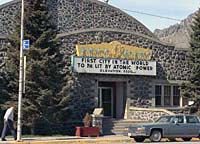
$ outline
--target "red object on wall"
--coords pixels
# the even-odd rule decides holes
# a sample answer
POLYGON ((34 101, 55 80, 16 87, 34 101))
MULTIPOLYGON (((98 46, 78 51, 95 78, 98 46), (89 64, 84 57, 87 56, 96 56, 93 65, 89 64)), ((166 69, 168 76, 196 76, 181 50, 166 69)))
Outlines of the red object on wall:
POLYGON ((76 136, 99 136, 100 134, 100 132, 99 127, 76 127, 76 136))

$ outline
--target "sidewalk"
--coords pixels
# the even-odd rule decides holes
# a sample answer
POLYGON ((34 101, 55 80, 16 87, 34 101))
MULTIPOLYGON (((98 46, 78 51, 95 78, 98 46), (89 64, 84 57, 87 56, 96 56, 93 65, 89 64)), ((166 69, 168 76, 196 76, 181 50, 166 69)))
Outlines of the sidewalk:
POLYGON ((115 143, 113 142, 124 143, 133 142, 134 140, 126 136, 121 136, 111 135, 109 136, 91 137, 83 137, 69 136, 63 137, 65 136, 54 137, 56 136, 48 137, 42 137, 26 138, 22 138, 22 142, 17 142, 13 141, 13 138, 7 138, 7 141, 0 141, 0 144, 88 144, 105 143, 115 143))
MULTIPOLYGON (((134 141, 133 139, 128 137, 128 136, 109 135, 109 136, 91 137, 85 137, 67 136, 62 136, 42 137, 24 138, 23 137, 21 142, 19 142, 13 141, 13 138, 7 138, 7 141, 0 141, 0 144, 109 144, 116 143, 123 144, 130 143, 134 143, 134 141)), ((199 141, 200 143, 200 139, 197 138, 193 138, 192 141, 199 141)), ((168 139, 162 139, 162 142, 164 142, 168 141, 168 139)), ((177 141, 184 141, 181 139, 177 139, 177 141)), ((146 142, 151 142, 148 140, 146 140, 146 142)))

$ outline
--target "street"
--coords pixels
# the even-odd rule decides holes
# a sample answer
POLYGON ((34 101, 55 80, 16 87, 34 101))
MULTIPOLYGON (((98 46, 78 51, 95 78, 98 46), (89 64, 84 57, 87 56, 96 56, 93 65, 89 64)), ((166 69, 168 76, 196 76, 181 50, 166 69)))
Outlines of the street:
MULTIPOLYGON (((164 144, 162 143, 171 144, 200 144, 200 140, 196 139, 194 139, 191 141, 182 141, 182 140, 178 138, 178 140, 177 138, 175 142, 171 142, 167 139, 162 139, 161 142, 150 142, 150 140, 148 139, 144 140, 146 141, 142 143, 146 144, 153 144, 151 143, 156 144, 164 144)), ((126 144, 131 144, 131 142, 129 143, 123 143, 126 144)), ((133 141, 132 143, 137 143, 133 141)), ((142 144, 141 142, 140 144, 142 144)))
MULTIPOLYGON (((191 141, 182 141, 181 139, 177 139, 177 141, 173 142, 171 142, 167 139, 162 139, 162 141, 160 142, 150 142, 150 140, 148 139, 146 139, 145 142, 142 143, 136 142, 134 140, 127 142, 109 142, 109 144, 161 144, 165 143, 166 144, 200 144, 200 140, 196 139, 194 139, 191 141)), ((108 144, 107 142, 103 143, 100 144, 108 144)), ((91 144, 93 143, 89 143, 87 144, 91 144)))

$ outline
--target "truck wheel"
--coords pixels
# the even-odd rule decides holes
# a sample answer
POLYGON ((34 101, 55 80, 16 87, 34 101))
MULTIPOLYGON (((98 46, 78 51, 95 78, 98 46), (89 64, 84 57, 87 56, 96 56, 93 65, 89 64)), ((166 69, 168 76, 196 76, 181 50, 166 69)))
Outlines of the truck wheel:
POLYGON ((133 139, 137 142, 142 142, 146 139, 143 137, 136 137, 133 139))
POLYGON ((193 138, 181 138, 185 141, 189 141, 193 138))
POLYGON ((157 130, 153 130, 151 133, 150 138, 151 141, 154 142, 159 142, 161 140, 162 136, 161 131, 157 130))

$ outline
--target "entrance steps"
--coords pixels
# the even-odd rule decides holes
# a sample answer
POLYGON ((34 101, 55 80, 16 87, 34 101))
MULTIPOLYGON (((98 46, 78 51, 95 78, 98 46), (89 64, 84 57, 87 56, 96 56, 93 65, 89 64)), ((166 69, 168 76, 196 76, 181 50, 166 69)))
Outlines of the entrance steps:
POLYGON ((140 123, 144 123, 147 121, 131 120, 120 119, 108 118, 103 118, 103 125, 102 127, 103 131, 103 135, 127 135, 127 130, 126 128, 133 125, 140 123))

